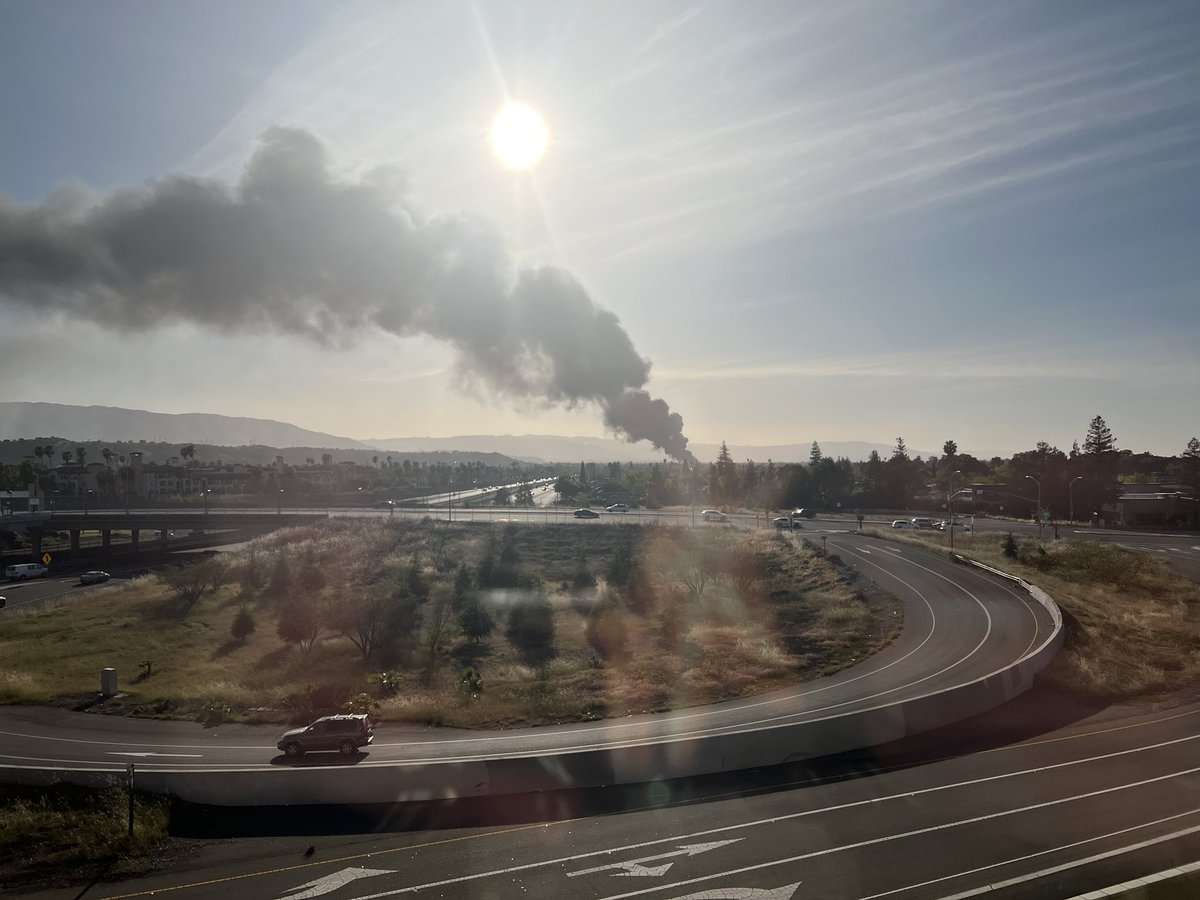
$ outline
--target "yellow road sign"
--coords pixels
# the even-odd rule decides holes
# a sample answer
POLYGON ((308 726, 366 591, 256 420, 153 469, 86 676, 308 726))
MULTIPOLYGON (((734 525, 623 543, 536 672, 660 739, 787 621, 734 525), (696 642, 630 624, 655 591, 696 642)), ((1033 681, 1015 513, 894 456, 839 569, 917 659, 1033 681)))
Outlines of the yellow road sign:
POLYGON ((52 560, 52 556, 46 551, 41 558, 44 565, 49 566, 52 560))

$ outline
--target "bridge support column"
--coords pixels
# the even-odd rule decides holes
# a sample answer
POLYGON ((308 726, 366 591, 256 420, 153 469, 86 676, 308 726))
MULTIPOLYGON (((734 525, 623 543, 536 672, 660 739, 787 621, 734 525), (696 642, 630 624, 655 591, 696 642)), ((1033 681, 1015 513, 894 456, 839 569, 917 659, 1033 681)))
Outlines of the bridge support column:
POLYGON ((70 537, 70 549, 73 553, 77 553, 80 548, 80 535, 81 533, 79 529, 71 529, 69 533, 70 537))
POLYGON ((107 555, 111 548, 111 529, 104 529, 101 531, 102 543, 102 549, 105 555, 107 555))
POLYGON ((43 536, 42 529, 38 528, 30 528, 28 533, 31 543, 31 552, 33 558, 39 560, 42 555, 42 546, 43 536))
POLYGON ((159 549, 165 553, 168 549, 169 537, 168 539, 169 530, 164 528, 159 530, 158 534, 159 536, 159 549))
POLYGON ((139 544, 140 530, 135 528, 130 530, 130 551, 135 554, 139 551, 139 544))

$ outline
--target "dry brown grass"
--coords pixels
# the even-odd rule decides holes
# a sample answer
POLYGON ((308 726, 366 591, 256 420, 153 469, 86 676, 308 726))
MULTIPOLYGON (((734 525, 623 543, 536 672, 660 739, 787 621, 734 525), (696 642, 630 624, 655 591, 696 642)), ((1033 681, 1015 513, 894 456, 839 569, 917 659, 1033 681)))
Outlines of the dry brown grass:
MULTIPOLYGON (((229 558, 229 583, 183 612, 157 578, 149 577, 90 593, 70 605, 7 617, 0 624, 0 701, 75 704, 94 699, 102 667, 117 667, 123 695, 105 708, 138 714, 278 720, 332 710, 358 694, 371 693, 381 718, 474 727, 556 722, 666 709, 744 695, 803 680, 850 665, 891 640, 899 630, 898 604, 885 598, 865 598, 841 570, 815 550, 780 536, 719 529, 446 525, 338 520, 274 533, 229 558), (479 647, 454 634, 439 665, 430 670, 419 647, 394 667, 394 690, 384 690, 370 678, 378 672, 346 638, 326 630, 307 651, 281 642, 275 627, 287 603, 258 590, 244 596, 243 574, 252 569, 268 576, 282 557, 296 570, 309 560, 325 570, 329 584, 317 591, 326 602, 349 602, 363 591, 394 588, 406 579, 415 559, 426 583, 449 586, 459 566, 478 567, 492 538, 499 547, 503 536, 516 550, 523 587, 479 589, 479 596, 497 615, 497 631, 479 647), (504 617, 513 603, 537 594, 547 596, 554 610, 556 655, 547 665, 532 669, 504 636, 504 617), (600 652, 590 640, 588 619, 603 604, 621 632, 622 653, 600 652), (631 548, 642 573, 636 587, 605 584, 604 575, 621 547, 631 548), (252 612, 258 627, 243 643, 230 638, 230 624, 243 606, 252 612), (463 666, 473 665, 483 677, 483 693, 475 697, 461 685, 463 666), (581 555, 585 566, 600 581, 595 588, 577 588, 581 555), (144 659, 154 663, 150 676, 138 675, 144 659)), ((418 609, 418 633, 429 615, 429 601, 418 609)))
MULTIPOLYGON (((1021 577, 1048 591, 1067 615, 1066 646, 1041 677, 1047 685, 1087 699, 1114 700, 1161 697, 1200 683, 1200 586, 1175 575, 1158 559, 1104 542, 1044 541, 1040 549, 1036 540, 1017 537, 1018 554, 1015 559, 1003 555, 1003 534, 979 533, 956 539, 956 551, 1021 577)), ((881 537, 937 549, 946 549, 946 537, 939 535, 884 533, 881 537)))

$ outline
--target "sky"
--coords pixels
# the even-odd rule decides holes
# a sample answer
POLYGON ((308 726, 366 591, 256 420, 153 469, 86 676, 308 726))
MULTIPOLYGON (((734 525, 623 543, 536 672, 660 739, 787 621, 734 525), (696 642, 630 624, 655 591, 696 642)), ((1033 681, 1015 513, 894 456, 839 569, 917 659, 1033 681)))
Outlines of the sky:
POLYGON ((756 445, 861 440, 940 448, 946 439, 981 458, 1082 439, 1093 416, 1102 414, 1122 448, 1177 454, 1200 426, 1200 18, 1193 3, 713 2, 186 2, 0 3, 0 360, 7 399, 263 417, 359 439, 480 433, 657 436, 698 441, 756 445), (488 142, 491 119, 510 100, 538 110, 551 137, 543 159, 525 172, 503 167, 488 142))

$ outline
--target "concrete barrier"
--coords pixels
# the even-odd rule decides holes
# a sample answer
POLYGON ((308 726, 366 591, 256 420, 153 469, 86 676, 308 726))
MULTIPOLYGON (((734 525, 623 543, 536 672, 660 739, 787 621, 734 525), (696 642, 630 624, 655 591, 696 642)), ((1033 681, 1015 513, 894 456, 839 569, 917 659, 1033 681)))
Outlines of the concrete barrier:
MULTIPOLYGON (((299 768, 227 770, 153 770, 137 773, 138 789, 204 804, 242 806, 382 803, 517 794, 572 788, 590 788, 711 774, 796 762, 890 742, 980 714, 1018 696, 1032 686, 1034 676, 1048 664, 1063 642, 1062 613, 1045 592, 1018 578, 965 558, 959 560, 1020 584, 1052 616, 1053 630, 1043 643, 1016 662, 975 681, 869 709, 801 722, 682 738, 615 743, 604 748, 517 756, 387 764, 333 765, 299 768)), ((0 778, 11 783, 101 783, 113 776, 112 771, 69 769, 8 769, 0 769, 0 778)))

